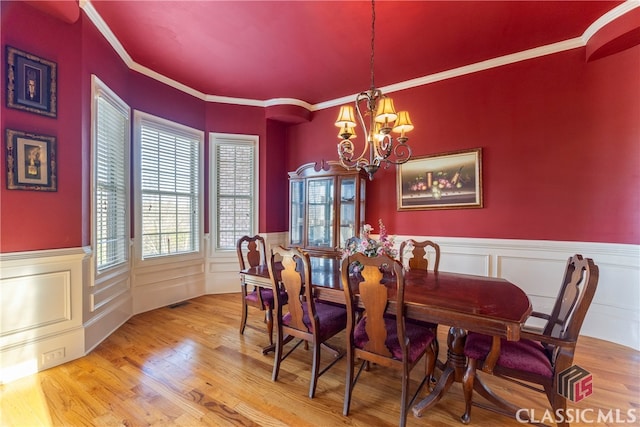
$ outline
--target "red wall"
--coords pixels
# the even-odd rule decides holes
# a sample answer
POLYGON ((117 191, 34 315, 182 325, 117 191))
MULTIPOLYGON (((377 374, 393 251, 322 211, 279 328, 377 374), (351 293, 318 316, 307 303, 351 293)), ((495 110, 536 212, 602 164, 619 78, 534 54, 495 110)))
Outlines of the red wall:
MULTIPOLYGON (((2 253, 83 246, 91 243, 90 235, 91 93, 91 73, 96 75, 132 108, 205 131, 205 226, 205 232, 209 232, 208 165, 208 132, 214 132, 258 135, 260 143, 264 145, 260 150, 260 232, 287 230, 286 212, 273 216, 268 214, 286 203, 286 169, 282 163, 286 128, 278 123, 268 126, 263 108, 207 103, 128 69, 109 44, 83 14, 75 24, 68 24, 20 2, 2 1, 0 5, 2 17, 2 48, 7 44, 56 62, 58 66, 58 115, 56 119, 7 108, 3 84, 0 124, 4 136, 4 129, 8 128, 56 136, 58 143, 58 192, 43 192, 7 190, 4 166, 0 180, 0 249, 2 253)), ((5 164, 4 148, 0 155, 0 164, 5 164)), ((5 81, 3 61, 2 81, 5 81)), ((131 236, 135 234, 132 221, 131 236)), ((132 207, 135 195, 132 188, 132 207)))
POLYGON ((83 185, 81 172, 83 165, 81 142, 81 87, 77 72, 81 67, 81 42, 77 36, 80 30, 80 24, 63 24, 58 20, 23 4, 3 1, 1 5, 2 27, 2 106, 0 120, 3 143, 0 158, 1 169, 0 178, 0 242, 2 252, 71 247, 82 245, 82 189, 83 185), (18 110, 6 108, 5 49, 9 45, 57 63, 58 82, 57 93, 57 119, 18 110), (57 137, 57 192, 38 192, 6 189, 6 128, 57 137))
MULTIPOLYGON (((374 182, 368 182, 367 221, 374 225, 381 217, 392 234, 585 241, 640 244, 640 192, 636 189, 640 171, 640 47, 635 47, 586 63, 584 48, 515 64, 392 94, 397 107, 409 109, 416 127, 409 142, 417 156, 477 147, 483 147, 484 209, 397 212, 395 167, 377 172, 374 182)), ((58 140, 58 192, 7 191, 4 165, 0 178, 0 253, 74 247, 90 244, 90 75, 94 73, 133 107, 208 132, 252 134, 260 137, 260 232, 278 232, 288 230, 287 172, 306 162, 336 159, 335 108, 313 113, 311 122, 292 126, 267 119, 263 108, 206 103, 129 70, 84 15, 74 25, 62 22, 20 2, 2 1, 2 49, 8 44, 58 63, 58 117, 54 119, 7 108, 3 89, 0 121, 3 137, 6 128, 56 136, 58 140)), ((0 164, 6 164, 4 148, 0 155, 0 164)), ((205 146, 205 161, 208 166, 208 140, 205 146)), ((1 79, 7 81, 3 65, 1 79)))
MULTIPOLYGON (((381 217, 392 234, 466 237, 625 243, 640 244, 640 192, 637 188, 640 176, 640 47, 637 46, 587 64, 583 48, 535 59, 392 94, 397 108, 409 110, 416 128, 409 136, 414 155, 419 156, 477 147, 483 147, 483 173, 484 209, 396 211, 396 167, 379 171, 367 188, 366 220, 375 226, 381 217)), ((336 108, 315 113, 312 122, 294 127, 290 131, 288 167, 291 171, 306 162, 336 159, 336 108)))

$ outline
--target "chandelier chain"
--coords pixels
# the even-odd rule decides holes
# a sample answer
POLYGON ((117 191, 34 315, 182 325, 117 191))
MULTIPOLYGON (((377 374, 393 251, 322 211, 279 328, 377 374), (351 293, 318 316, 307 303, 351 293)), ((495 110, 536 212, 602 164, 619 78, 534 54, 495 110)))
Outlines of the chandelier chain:
POLYGON ((375 38, 375 21, 376 17, 375 12, 375 0, 372 0, 371 4, 372 6, 372 13, 371 36, 371 47, 370 66, 371 88, 372 92, 375 88, 374 75, 374 60, 375 38))

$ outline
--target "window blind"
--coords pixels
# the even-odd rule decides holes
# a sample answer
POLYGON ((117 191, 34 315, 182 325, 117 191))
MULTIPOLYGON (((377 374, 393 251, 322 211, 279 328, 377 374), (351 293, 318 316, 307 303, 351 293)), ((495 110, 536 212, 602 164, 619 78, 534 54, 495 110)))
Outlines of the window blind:
MULTIPOLYGON (((126 263, 128 256, 128 220, 129 214, 128 191, 128 153, 130 128, 129 107, 116 97, 110 96, 109 92, 98 87, 94 92, 94 156, 93 160, 94 178, 94 237, 96 268, 98 272, 126 263)), ((101 85, 95 80, 94 86, 101 85)))
POLYGON ((184 131, 180 125, 173 126, 165 121, 159 122, 148 119, 141 119, 139 127, 140 149, 140 185, 142 233, 142 258, 199 251, 199 151, 200 135, 184 131))
POLYGON ((217 236, 216 249, 234 249, 238 239, 245 235, 255 235, 257 230, 254 230, 256 207, 254 203, 256 198, 255 189, 255 144, 247 143, 220 141, 215 145, 216 173, 216 226, 217 236))

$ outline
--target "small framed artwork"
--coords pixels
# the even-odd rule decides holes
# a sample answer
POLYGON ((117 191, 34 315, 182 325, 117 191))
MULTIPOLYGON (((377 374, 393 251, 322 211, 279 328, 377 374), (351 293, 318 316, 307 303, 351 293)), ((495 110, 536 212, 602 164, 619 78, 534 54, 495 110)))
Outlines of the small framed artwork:
POLYGON ((483 208, 482 189, 482 148, 445 153, 413 158, 397 168, 397 194, 398 210, 435 209, 483 208))
POLYGON ((7 107, 18 109, 51 117, 57 117, 57 64, 53 62, 9 46, 6 47, 6 62, 7 88, 6 99, 7 107))
POLYGON ((57 191, 56 156, 56 138, 52 136, 38 135, 15 130, 7 129, 6 134, 7 189, 14 190, 57 191))

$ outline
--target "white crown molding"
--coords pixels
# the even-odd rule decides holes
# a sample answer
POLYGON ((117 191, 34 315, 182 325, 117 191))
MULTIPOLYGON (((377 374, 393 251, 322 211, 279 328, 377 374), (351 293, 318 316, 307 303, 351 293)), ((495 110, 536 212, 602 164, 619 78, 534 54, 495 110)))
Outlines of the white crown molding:
POLYGON ((264 102, 265 107, 281 105, 293 105, 302 107, 312 112, 314 106, 304 101, 292 98, 274 98, 264 102))
POLYGON ((136 71, 142 74, 158 81, 195 97, 202 100, 206 100, 206 95, 203 93, 198 91, 175 80, 169 78, 155 71, 136 62, 132 62, 132 63, 128 65, 131 70, 136 71))
MULTIPOLYGON (((390 85, 379 88, 385 93, 390 93, 421 86, 490 69, 556 53, 584 46, 580 37, 515 53, 491 59, 433 74, 390 85)), ((354 101, 356 94, 320 103, 313 105, 314 111, 337 106, 354 101)))
POLYGON ((260 100, 241 98, 230 97, 214 95, 206 95, 204 99, 206 102, 210 102, 228 104, 241 105, 248 106, 265 107, 265 102, 260 100))
POLYGON ((86 13, 89 18, 99 31, 111 45, 128 67, 131 68, 135 64, 133 60, 113 33, 106 23, 98 13, 90 2, 89 0, 80 0, 79 3, 80 8, 86 13))
MULTIPOLYGON (((598 19, 579 37, 499 57, 386 86, 379 89, 386 93, 390 93, 421 86, 494 68, 565 51, 585 46, 590 38, 600 29, 617 18, 640 6, 640 0, 627 0, 598 19)), ((209 102, 261 107, 265 108, 270 106, 285 105, 299 106, 312 112, 329 108, 352 102, 358 94, 347 95, 343 97, 314 104, 310 104, 304 101, 292 98, 275 98, 267 100, 248 99, 205 94, 167 77, 135 62, 127 52, 108 26, 92 5, 90 0, 80 0, 79 4, 96 27, 111 45, 129 68, 197 98, 209 102)))
POLYGON ((586 45, 590 39, 595 33, 611 22, 634 9, 640 7, 640 0, 627 0, 605 14, 588 27, 582 36, 583 44, 586 45))

